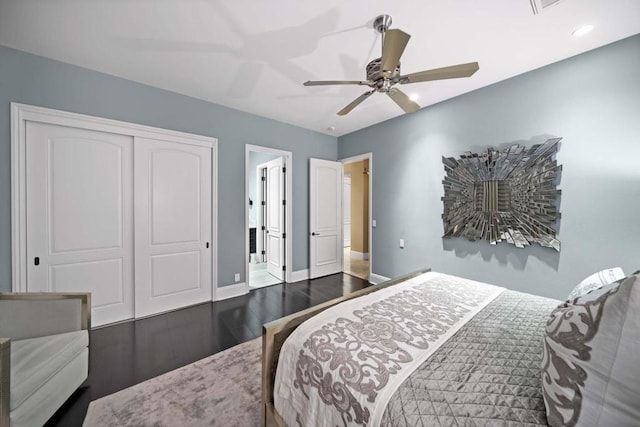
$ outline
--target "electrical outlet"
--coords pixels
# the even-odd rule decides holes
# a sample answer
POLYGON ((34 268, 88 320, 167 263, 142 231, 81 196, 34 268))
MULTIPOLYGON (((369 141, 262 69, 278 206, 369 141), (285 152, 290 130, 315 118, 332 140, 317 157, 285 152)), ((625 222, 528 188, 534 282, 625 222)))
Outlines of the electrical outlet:
POLYGON ((375 228, 377 224, 375 219, 372 219, 372 227, 375 228))
POLYGON ((239 282, 240 280, 240 273, 235 273, 235 274, 234 278, 235 282, 239 282))
POLYGON ((400 248, 404 248, 405 244, 405 243, 404 239, 400 239, 399 242, 399 246, 400 248))

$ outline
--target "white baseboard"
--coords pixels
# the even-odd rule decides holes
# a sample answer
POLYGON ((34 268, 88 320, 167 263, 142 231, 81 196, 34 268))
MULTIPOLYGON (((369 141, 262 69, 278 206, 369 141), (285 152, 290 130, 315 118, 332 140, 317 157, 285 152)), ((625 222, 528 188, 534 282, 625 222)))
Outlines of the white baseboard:
POLYGON ((353 251, 350 251, 350 257, 353 259, 364 260, 368 260, 369 258, 369 254, 367 253, 363 253, 355 251, 351 250, 353 251))
POLYGON ((309 270, 307 269, 302 269, 304 270, 292 271, 291 276, 291 282, 293 283, 309 279, 309 270))
POLYGON ((247 294, 248 292, 247 288, 246 283, 242 282, 243 283, 238 283, 222 287, 218 287, 216 290, 216 299, 217 301, 231 298, 247 294))
POLYGON ((390 278, 383 276, 377 274, 371 273, 369 278, 369 282, 372 284, 376 285, 383 282, 390 280, 390 278))

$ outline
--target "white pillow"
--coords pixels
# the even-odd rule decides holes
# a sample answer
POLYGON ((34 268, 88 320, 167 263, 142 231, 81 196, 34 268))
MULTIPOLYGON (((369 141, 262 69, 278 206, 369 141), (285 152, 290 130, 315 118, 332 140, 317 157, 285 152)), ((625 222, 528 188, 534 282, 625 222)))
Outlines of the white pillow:
POLYGON ((594 290, 598 289, 622 279, 626 277, 623 271, 619 266, 614 268, 606 269, 593 274, 586 278, 576 286, 568 296, 568 301, 585 295, 594 290))

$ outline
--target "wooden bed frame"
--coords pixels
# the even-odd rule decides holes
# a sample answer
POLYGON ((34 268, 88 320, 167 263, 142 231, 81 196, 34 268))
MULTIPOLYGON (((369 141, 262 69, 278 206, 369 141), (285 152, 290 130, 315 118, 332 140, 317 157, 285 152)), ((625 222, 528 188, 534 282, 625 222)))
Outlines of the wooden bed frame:
POLYGON ((431 269, 422 269, 382 283, 378 285, 371 286, 293 314, 266 324, 263 327, 262 375, 262 401, 264 425, 270 427, 275 426, 286 427, 282 419, 275 409, 273 398, 275 376, 280 350, 287 337, 303 322, 328 308, 347 300, 371 293, 384 288, 395 285, 422 274, 431 271, 431 269))

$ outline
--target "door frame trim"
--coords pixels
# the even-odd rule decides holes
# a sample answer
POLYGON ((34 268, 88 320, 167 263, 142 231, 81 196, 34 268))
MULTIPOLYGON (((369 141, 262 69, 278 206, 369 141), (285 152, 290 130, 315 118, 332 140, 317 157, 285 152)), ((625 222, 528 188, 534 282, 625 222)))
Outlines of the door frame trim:
POLYGON ((212 273, 211 277, 212 301, 216 298, 217 281, 217 205, 218 140, 213 137, 204 136, 93 116, 12 102, 11 107, 11 188, 12 292, 26 292, 27 267, 26 248, 27 241, 26 218, 26 125, 28 121, 125 135, 133 137, 141 137, 191 145, 207 147, 212 148, 212 228, 212 273))
MULTIPOLYGON (((344 164, 365 160, 369 160, 369 174, 368 191, 369 195, 368 206, 369 215, 368 222, 369 236, 368 243, 369 275, 370 281, 373 274, 373 255, 372 251, 373 245, 372 221, 373 217, 372 209, 373 191, 373 159, 372 152, 370 152, 345 158, 338 160, 344 164)), ((342 227, 344 227, 344 220, 342 223, 342 227)), ((343 270, 344 268, 344 259, 343 261, 343 270)))
POLYGON ((293 182, 292 178, 293 172, 293 156, 292 152, 268 147, 249 144, 245 144, 245 194, 244 198, 245 202, 245 248, 244 252, 245 266, 245 289, 247 294, 250 290, 249 269, 249 250, 250 246, 249 237, 249 207, 248 203, 249 195, 249 180, 250 152, 255 152, 279 155, 284 157, 285 163, 287 170, 285 174, 285 231, 286 235, 285 244, 285 264, 286 268, 285 272, 284 281, 290 284, 293 267, 292 259, 293 243, 293 218, 292 214, 293 200, 293 182))

